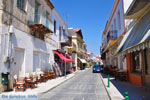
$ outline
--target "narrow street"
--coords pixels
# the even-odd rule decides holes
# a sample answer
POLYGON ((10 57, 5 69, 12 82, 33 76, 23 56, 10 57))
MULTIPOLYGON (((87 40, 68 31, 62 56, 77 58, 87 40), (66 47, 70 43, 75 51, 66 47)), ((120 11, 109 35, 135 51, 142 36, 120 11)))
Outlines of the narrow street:
POLYGON ((98 73, 92 73, 92 71, 91 69, 87 69, 89 70, 79 72, 74 76, 76 77, 74 77, 61 85, 46 93, 42 95, 39 95, 39 100, 110 100, 108 95, 103 84, 101 79, 100 78, 100 74, 98 73))

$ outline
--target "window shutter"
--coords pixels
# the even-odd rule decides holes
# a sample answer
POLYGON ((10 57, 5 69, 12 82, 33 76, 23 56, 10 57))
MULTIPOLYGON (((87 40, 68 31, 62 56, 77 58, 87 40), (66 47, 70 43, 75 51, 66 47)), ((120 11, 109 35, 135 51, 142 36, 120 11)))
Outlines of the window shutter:
POLYGON ((21 9, 24 10, 25 6, 25 0, 21 0, 21 9))
POLYGON ((17 5, 19 8, 21 4, 21 0, 17 0, 17 5))

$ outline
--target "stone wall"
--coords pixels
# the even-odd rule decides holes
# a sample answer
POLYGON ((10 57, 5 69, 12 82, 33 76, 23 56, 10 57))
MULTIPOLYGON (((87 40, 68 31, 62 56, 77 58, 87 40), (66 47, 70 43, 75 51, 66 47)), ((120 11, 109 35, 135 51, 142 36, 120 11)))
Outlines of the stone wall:
MULTIPOLYGON (((2 23, 6 25, 13 24, 16 28, 25 32, 29 33, 29 29, 30 30, 28 26, 30 20, 32 20, 33 22, 34 18, 35 0, 26 0, 26 3, 25 8, 26 9, 22 10, 18 7, 17 6, 17 0, 3 0, 3 6, 4 4, 3 12, 4 10, 3 15, 3 19, 2 17, 3 22, 2 23)), ((49 14, 49 18, 50 20, 52 15, 51 13, 52 11, 50 7, 49 7, 45 1, 46 0, 37 0, 35 1, 39 2, 40 6, 39 7, 39 15, 46 15, 46 12, 50 13, 49 14)))

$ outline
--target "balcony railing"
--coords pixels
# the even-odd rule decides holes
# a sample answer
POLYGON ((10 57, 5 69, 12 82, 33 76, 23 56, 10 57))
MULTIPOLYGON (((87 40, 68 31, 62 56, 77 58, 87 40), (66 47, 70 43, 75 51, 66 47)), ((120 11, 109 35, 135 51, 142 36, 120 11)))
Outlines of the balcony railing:
POLYGON ((28 17, 28 24, 31 25, 42 25, 46 27, 48 29, 50 29, 48 30, 52 33, 54 29, 54 26, 52 22, 46 15, 38 14, 29 14, 28 17))
POLYGON ((117 39, 118 38, 117 35, 117 30, 111 30, 113 31, 109 31, 107 37, 107 42, 111 39, 117 39))
POLYGON ((85 53, 85 50, 81 48, 78 48, 78 51, 81 53, 85 53))
POLYGON ((71 44, 71 40, 70 40, 68 35, 67 34, 63 34, 60 41, 63 46, 68 46, 66 45, 70 46, 71 44))

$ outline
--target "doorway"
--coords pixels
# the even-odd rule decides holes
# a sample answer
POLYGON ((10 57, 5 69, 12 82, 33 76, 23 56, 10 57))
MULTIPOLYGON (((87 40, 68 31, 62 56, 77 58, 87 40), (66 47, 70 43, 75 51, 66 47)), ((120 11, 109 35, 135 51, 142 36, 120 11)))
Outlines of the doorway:
POLYGON ((23 63, 24 65, 24 49, 20 48, 15 48, 14 51, 14 60, 13 64, 11 68, 12 74, 12 76, 17 75, 17 77, 21 77, 24 76, 25 72, 25 69, 23 63))

